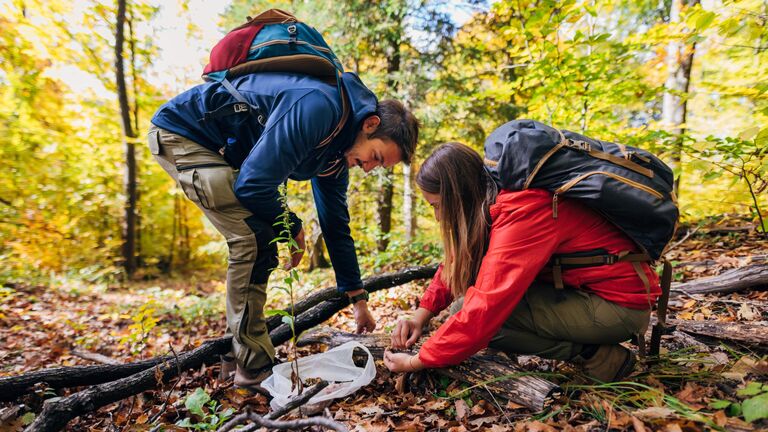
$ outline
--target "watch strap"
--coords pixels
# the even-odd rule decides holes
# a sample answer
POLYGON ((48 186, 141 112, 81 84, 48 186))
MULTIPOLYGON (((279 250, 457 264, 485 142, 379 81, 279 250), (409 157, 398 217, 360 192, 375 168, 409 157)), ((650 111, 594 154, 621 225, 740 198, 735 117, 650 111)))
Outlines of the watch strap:
POLYGON ((350 304, 354 304, 361 300, 365 300, 368 301, 369 299, 369 292, 365 291, 361 293, 356 295, 350 296, 349 299, 350 304))

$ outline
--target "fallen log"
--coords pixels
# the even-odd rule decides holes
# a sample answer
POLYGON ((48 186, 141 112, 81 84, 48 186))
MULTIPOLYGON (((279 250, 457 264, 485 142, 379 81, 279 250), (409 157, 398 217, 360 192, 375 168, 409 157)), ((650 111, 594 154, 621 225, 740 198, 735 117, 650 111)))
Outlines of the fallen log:
POLYGON ((720 275, 697 279, 683 283, 673 283, 671 289, 670 296, 677 296, 687 294, 727 293, 750 289, 764 289, 768 288, 768 264, 760 263, 725 271, 720 275))
POLYGON ((746 323, 732 322, 702 321, 684 320, 674 319, 666 321, 668 325, 673 326, 679 331, 701 338, 712 340, 735 342, 755 348, 768 351, 768 323, 764 322, 746 323))
MULTIPOLYGON (((434 369, 435 373, 473 385, 477 385, 482 390, 486 390, 495 396, 499 396, 517 403, 537 412, 549 406, 554 399, 562 393, 562 389, 557 385, 547 380, 516 369, 510 364, 508 358, 493 354, 476 354, 456 367, 434 369)), ((390 344, 390 336, 380 333, 366 334, 360 335, 344 332, 329 328, 321 328, 303 335, 296 345, 322 344, 332 347, 351 341, 356 341, 367 347, 375 358, 382 358, 385 350, 390 344)))
POLYGON ((194 350, 186 352, 173 359, 127 377, 112 382, 96 385, 66 397, 49 399, 44 403, 42 412, 26 430, 30 432, 35 431, 58 431, 74 418, 104 406, 157 386, 159 381, 166 382, 175 377, 179 371, 197 368, 217 353, 228 352, 232 339, 225 337, 208 342, 194 350))
POLYGON ((76 386, 83 386, 99 384, 126 377, 145 370, 163 362, 171 360, 173 356, 165 356, 132 363, 113 365, 97 365, 50 368, 29 372, 24 374, 0 378, 0 401, 14 400, 18 397, 31 391, 34 385, 38 383, 45 383, 49 387, 55 389, 76 386))
MULTIPOLYGON (((370 293, 400 285, 416 280, 429 278, 433 277, 437 269, 437 265, 431 265, 427 266, 421 266, 409 267, 397 272, 383 274, 378 276, 373 276, 363 280, 363 288, 370 293)), ((325 301, 332 300, 340 297, 336 286, 314 292, 295 303, 293 310, 294 315, 298 315, 312 308, 325 301)), ((281 316, 277 315, 267 318, 267 324, 270 331, 275 328, 282 325, 281 316)), ((285 312, 291 313, 290 308, 285 308, 285 312)))
MULTIPOLYGON (((137 362, 115 365, 99 365, 49 368, 13 376, 0 378, 0 401, 13 400, 31 391, 35 384, 44 383, 50 388, 56 389, 99 384, 123 378, 145 370, 165 361, 169 361, 174 356, 165 356, 137 362)), ((295 308, 296 326, 300 332, 324 321, 348 305, 347 301, 339 296, 335 286, 317 291, 298 301, 295 308), (322 308, 314 310, 305 318, 300 315, 322 303, 326 303, 322 308)), ((368 278, 363 281, 363 287, 371 293, 403 284, 415 280, 433 277, 437 265, 410 267, 398 272, 389 273, 368 278)), ((273 344, 277 346, 289 340, 291 336, 290 327, 281 323, 279 315, 266 320, 273 344), (272 332, 278 328, 277 334, 272 332)), ((215 357, 205 361, 215 361, 215 357)))

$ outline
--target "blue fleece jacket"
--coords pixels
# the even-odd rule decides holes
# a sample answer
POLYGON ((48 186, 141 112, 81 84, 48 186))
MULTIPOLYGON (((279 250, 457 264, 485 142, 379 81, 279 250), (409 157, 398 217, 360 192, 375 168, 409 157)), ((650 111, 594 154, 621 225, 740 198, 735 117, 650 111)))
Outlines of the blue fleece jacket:
MULTIPOLYGON (((278 186, 286 180, 311 180, 318 217, 336 275, 339 291, 350 291, 362 287, 354 243, 350 232, 346 193, 349 181, 344 152, 351 147, 364 119, 376 111, 377 99, 355 74, 345 72, 340 78, 350 104, 350 116, 340 134, 326 146, 317 149, 318 144, 329 136, 341 119, 342 109, 337 87, 307 75, 287 73, 257 73, 236 78, 230 81, 250 104, 259 107, 268 118, 263 127, 250 114, 233 115, 203 120, 205 114, 237 101, 221 84, 213 82, 199 85, 179 95, 162 106, 152 119, 152 124, 194 141, 215 152, 223 151, 226 161, 240 171, 234 186, 235 194, 241 203, 257 217, 272 226, 283 212, 279 199, 278 186)), ((301 229, 301 221, 293 215, 293 235, 301 229)))

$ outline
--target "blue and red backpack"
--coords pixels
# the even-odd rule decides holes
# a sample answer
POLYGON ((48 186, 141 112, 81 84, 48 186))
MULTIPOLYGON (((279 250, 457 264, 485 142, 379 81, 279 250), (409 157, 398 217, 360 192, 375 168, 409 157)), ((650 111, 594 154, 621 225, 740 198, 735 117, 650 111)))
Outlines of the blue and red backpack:
POLYGON ((288 72, 308 74, 337 84, 343 110, 342 119, 329 136, 320 143, 318 147, 328 144, 341 131, 349 114, 349 105, 343 92, 340 77, 344 71, 341 63, 321 35, 315 28, 297 20, 291 13, 278 9, 270 9, 253 18, 249 16, 246 23, 232 30, 211 49, 209 64, 205 66, 202 77, 207 81, 220 82, 238 102, 205 114, 204 120, 224 116, 247 113, 253 116, 262 126, 266 124, 267 118, 262 109, 249 103, 230 82, 229 78, 257 72, 288 72))

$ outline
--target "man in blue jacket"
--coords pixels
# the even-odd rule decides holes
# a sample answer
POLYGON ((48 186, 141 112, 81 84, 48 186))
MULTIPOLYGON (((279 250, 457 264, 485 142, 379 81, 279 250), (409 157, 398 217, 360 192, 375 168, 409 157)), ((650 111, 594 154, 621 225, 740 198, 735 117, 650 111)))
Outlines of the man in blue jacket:
MULTIPOLYGON (((154 116, 148 138, 151 151, 159 163, 181 186, 187 197, 195 203, 226 239, 229 250, 226 309, 228 330, 233 334, 232 354, 237 364, 235 384, 246 386, 255 384, 256 372, 273 363, 274 354, 263 314, 268 276, 277 263, 277 247, 271 241, 276 236, 273 226, 284 212, 277 187, 287 180, 310 180, 319 220, 335 272, 338 289, 353 303, 358 332, 374 330, 375 322, 367 306, 367 294, 363 289, 353 240, 350 231, 346 196, 349 168, 357 166, 367 172, 378 166, 390 167, 399 162, 409 163, 418 138, 418 121, 398 101, 379 101, 354 73, 345 73, 340 78, 346 96, 342 103, 337 86, 307 75, 288 73, 256 73, 230 80, 251 106, 259 107, 259 117, 240 111, 234 98, 221 84, 213 82, 199 85, 179 95, 162 106, 154 116)), ((291 233, 301 250, 292 251, 290 267, 298 265, 305 245, 301 220, 290 211, 291 233)))

